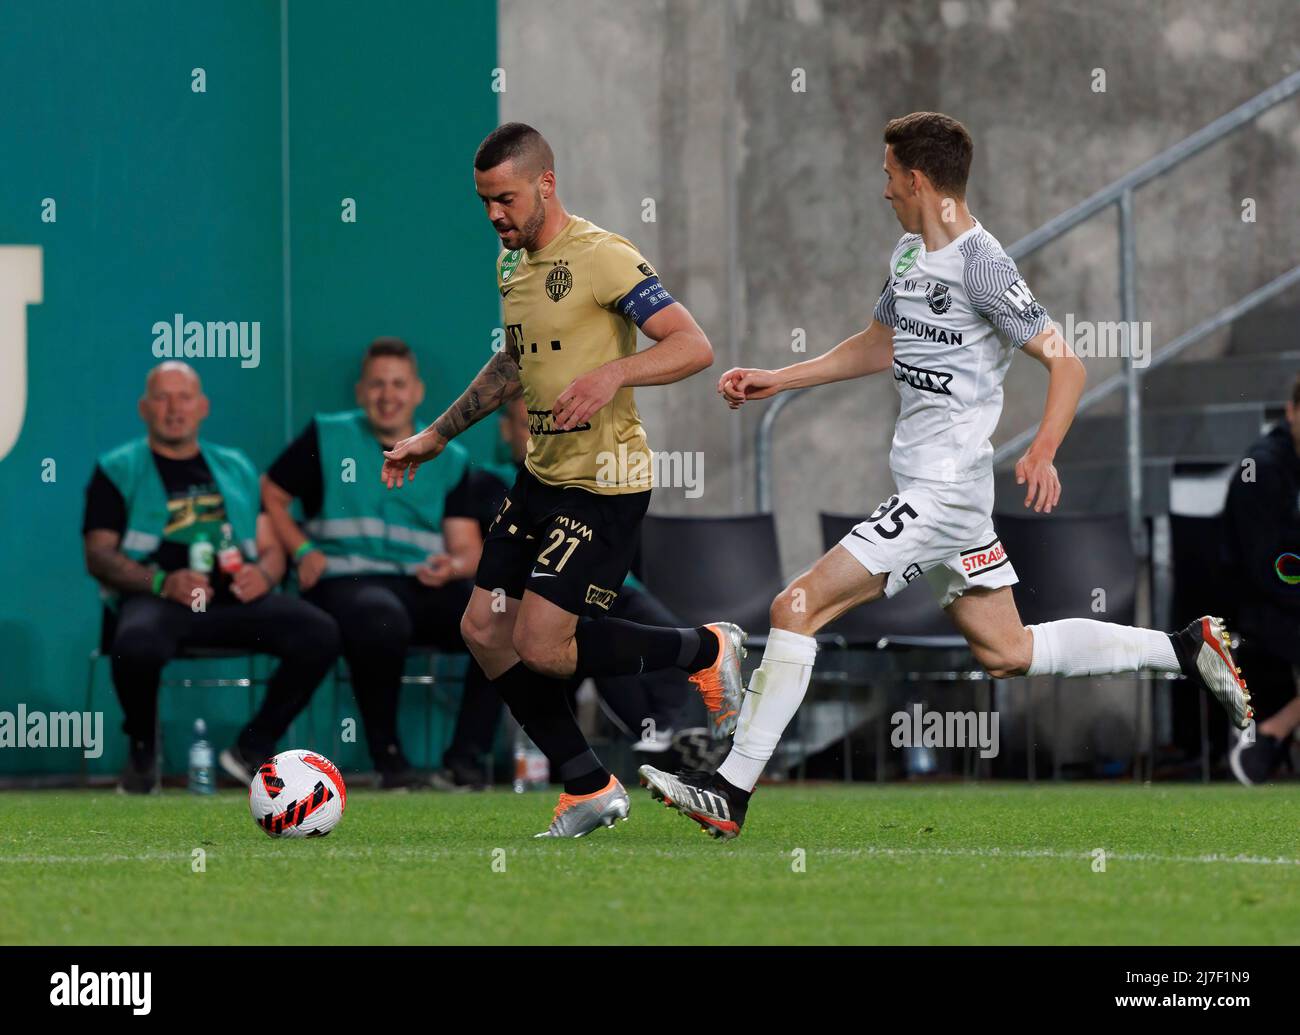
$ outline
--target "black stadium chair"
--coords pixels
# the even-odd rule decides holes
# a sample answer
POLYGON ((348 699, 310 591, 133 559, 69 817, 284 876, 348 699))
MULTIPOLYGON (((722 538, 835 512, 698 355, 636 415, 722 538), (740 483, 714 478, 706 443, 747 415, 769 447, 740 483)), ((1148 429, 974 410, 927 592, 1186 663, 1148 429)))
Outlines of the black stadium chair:
MULTIPOLYGON (((1133 553, 1126 515, 1054 514, 1048 518, 998 514, 994 518, 997 531, 1020 580, 1013 590, 1022 621, 1028 625, 1076 617, 1130 624, 1135 624, 1139 565, 1133 553)), ((1060 779, 1060 677, 1053 677, 1052 734, 1053 778, 1060 779)), ((1135 708, 1133 764, 1136 773, 1139 754, 1138 741, 1143 695, 1138 693, 1135 708)), ((1027 686, 1026 703, 1027 727, 1033 731, 1033 693, 1027 686)), ((1035 754, 1031 745, 1027 752, 1032 775, 1035 754)))
MULTIPOLYGON (((1173 578, 1171 612, 1173 628, 1179 628, 1204 614, 1223 616, 1231 629, 1235 629, 1237 580, 1230 575, 1224 554, 1224 515, 1202 516, 1170 514, 1170 529, 1173 578)), ((1226 717, 1216 718, 1212 731, 1209 698, 1197 693, 1194 703, 1188 695, 1176 695, 1171 703, 1173 737, 1176 744, 1188 751, 1195 745, 1199 755, 1202 781, 1209 782, 1212 755, 1226 750, 1230 734, 1226 717)), ((1223 716, 1217 708, 1214 715, 1223 716)))
MULTIPOLYGON (((922 578, 915 580, 892 598, 882 598, 850 610, 828 626, 825 632, 838 638, 851 650, 867 649, 884 652, 886 684, 976 682, 987 689, 987 675, 973 664, 966 642, 940 607, 926 580, 922 578), (925 651, 928 665, 923 669, 912 666, 917 651, 925 651)), ((866 516, 823 512, 819 515, 824 549, 828 552, 866 516)), ((886 707, 876 725, 876 778, 881 781, 884 774, 886 707)), ((884 689, 886 706, 890 699, 887 684, 884 689)))
POLYGON ((684 621, 695 626, 720 619, 737 623, 752 636, 766 637, 771 602, 784 586, 773 514, 755 514, 726 517, 647 516, 642 525, 642 578, 649 590, 684 621))
POLYGON ((1020 580, 1013 592, 1024 623, 1034 624, 1072 617, 1096 618, 1131 625, 1135 622, 1138 564, 1132 549, 1126 515, 1074 515, 1054 514, 1047 519, 1014 515, 996 515, 995 526, 1020 580), (1104 611, 1094 611, 1095 589, 1105 590, 1104 611))

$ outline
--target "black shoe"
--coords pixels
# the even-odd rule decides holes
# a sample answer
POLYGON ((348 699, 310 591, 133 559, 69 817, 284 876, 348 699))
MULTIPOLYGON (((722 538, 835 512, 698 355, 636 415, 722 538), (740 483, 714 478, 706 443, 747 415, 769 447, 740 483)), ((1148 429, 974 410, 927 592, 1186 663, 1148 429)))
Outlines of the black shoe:
POLYGON ((641 784, 649 790, 653 798, 678 811, 700 824, 701 829, 716 839, 732 839, 739 836, 744 823, 749 794, 735 787, 716 774, 692 773, 669 774, 644 764, 639 770, 641 784))
POLYGON ((402 768, 379 770, 378 789, 386 791, 395 791, 425 789, 431 786, 430 778, 425 774, 407 766, 402 768))
POLYGON ((1246 786, 1254 786, 1268 781, 1273 775, 1282 759, 1284 749, 1282 741, 1278 738, 1256 732, 1254 743, 1248 743, 1244 737, 1240 738, 1229 754, 1229 762, 1232 773, 1240 783, 1246 786))
POLYGON ((451 763, 429 775, 429 781, 432 787, 440 791, 458 793, 486 790, 488 785, 485 772, 478 768, 451 763))
POLYGON ((267 758, 258 757, 248 752, 246 748, 237 743, 219 754, 219 767, 228 775, 246 787, 251 784, 255 774, 267 758))
POLYGON ((133 742, 130 746, 128 760, 121 774, 117 788, 119 793, 142 795, 158 793, 159 789, 156 754, 147 748, 145 744, 133 742))

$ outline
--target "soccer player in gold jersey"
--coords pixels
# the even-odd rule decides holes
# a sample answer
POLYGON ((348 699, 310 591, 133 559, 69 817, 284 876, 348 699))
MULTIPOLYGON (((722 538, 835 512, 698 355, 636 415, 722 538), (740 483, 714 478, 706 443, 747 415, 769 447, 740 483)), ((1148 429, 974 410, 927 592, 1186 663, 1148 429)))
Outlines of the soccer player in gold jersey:
POLYGON ((607 617, 634 556, 652 485, 651 455, 633 398, 633 387, 672 384, 704 369, 712 363, 711 344, 688 310, 665 290, 653 268, 629 241, 566 211, 557 194, 553 152, 539 132, 522 123, 506 123, 483 140, 473 161, 476 190, 504 249, 497 262, 497 281, 506 320, 505 346, 493 355, 461 397, 432 425, 386 452, 383 478, 390 488, 399 487, 464 429, 522 393, 529 414, 530 440, 526 462, 489 530, 462 630, 467 645, 524 729, 546 755, 565 788, 546 836, 579 836, 628 816, 627 792, 591 752, 567 702, 571 684, 584 677, 630 674, 675 666, 686 671, 700 690, 720 735, 732 730, 740 702, 743 630, 724 621, 688 630, 645 626, 607 617), (638 352, 637 327, 655 344, 638 352))

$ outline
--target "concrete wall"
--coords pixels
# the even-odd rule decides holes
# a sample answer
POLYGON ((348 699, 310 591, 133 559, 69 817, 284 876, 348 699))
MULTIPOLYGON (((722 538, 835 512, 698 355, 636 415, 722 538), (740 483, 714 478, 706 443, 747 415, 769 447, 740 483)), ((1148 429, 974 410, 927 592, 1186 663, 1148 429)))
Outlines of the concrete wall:
MULTIPOLYGON (((723 513, 754 508, 752 442, 762 403, 734 416, 713 395, 714 376, 730 365, 778 366, 793 361, 792 336, 803 328, 809 355, 825 350, 867 321, 898 226, 880 194, 881 127, 889 117, 918 109, 941 109, 967 122, 977 146, 969 199, 974 212, 1005 245, 1300 66, 1300 33, 1290 0, 1222 4, 1207 0, 1137 7, 1121 0, 1088 3, 951 0, 905 4, 819 0, 645 0, 626 2, 500 0, 500 62, 509 75, 501 116, 535 122, 556 146, 562 195, 572 209, 637 241, 710 334, 719 355, 713 371, 683 385, 638 393, 654 447, 704 452, 706 483, 703 500, 670 490, 658 493, 657 512, 723 513), (642 222, 644 198, 655 199, 655 220, 642 222), (792 90, 794 69, 803 69, 806 90, 792 90), (1095 92, 1096 68, 1105 71, 1105 92, 1095 92)), ((1300 142, 1295 102, 1138 194, 1140 307, 1158 345, 1298 261, 1300 218, 1292 193, 1300 142), (1242 223, 1241 203, 1255 198, 1257 222, 1242 223)), ((886 456, 898 401, 888 377, 820 390, 787 409, 776 438, 777 509, 785 566, 790 574, 819 554, 817 510, 868 511, 890 490, 886 456)), ((1115 218, 1098 217, 1023 267, 1030 284, 1057 320, 1118 318, 1115 218)), ((1029 360, 1013 363, 999 441, 1037 420, 1046 378, 1029 360)), ((1117 369, 1116 361, 1090 360, 1093 383, 1117 369)))
MULTIPOLYGON (((969 199, 973 212, 1006 245, 1300 67, 1300 24, 1293 0, 1132 5, 1126 0, 1025 2, 994 0, 895 3, 834 0, 642 0, 627 2, 500 0, 500 60, 510 75, 500 114, 538 124, 557 150, 562 195, 572 209, 636 240, 709 333, 718 352, 714 370, 687 383, 637 393, 655 449, 703 452, 706 478, 702 500, 660 489, 653 510, 662 513, 720 513, 755 510, 753 440, 764 403, 732 415, 712 393, 717 374, 731 365, 780 366, 795 360, 791 340, 801 328, 813 356, 867 323, 899 228, 883 198, 881 127, 888 117, 933 108, 963 119, 977 142, 969 199), (654 222, 641 221, 645 198, 656 200, 654 222), (792 90, 796 68, 804 71, 804 92, 792 90)), ((1156 347, 1300 260, 1300 213, 1294 193, 1300 148, 1299 103, 1290 102, 1137 194, 1139 307, 1156 347), (1242 222, 1242 201, 1256 203, 1256 222, 1242 222)), ((887 459, 898 393, 887 376, 818 390, 785 410, 775 441, 775 508, 787 576, 819 556, 818 510, 866 513, 891 491, 887 459)), ((1057 321, 1119 319, 1116 218, 1106 212, 1022 265, 1030 285, 1057 321)), ((1125 755, 1131 745, 1135 685, 1115 680, 1068 683, 1061 702, 1065 760, 1125 755)), ((1008 375, 1004 415, 995 443, 1033 424, 1041 414, 1046 378, 1038 364, 1019 358, 1008 375)), ((1118 360, 1090 359, 1093 384, 1119 370, 1118 360)), ((1217 355, 1227 344, 1222 333, 1188 355, 1217 355)), ((1006 720, 1021 729, 1015 694, 1006 720)))

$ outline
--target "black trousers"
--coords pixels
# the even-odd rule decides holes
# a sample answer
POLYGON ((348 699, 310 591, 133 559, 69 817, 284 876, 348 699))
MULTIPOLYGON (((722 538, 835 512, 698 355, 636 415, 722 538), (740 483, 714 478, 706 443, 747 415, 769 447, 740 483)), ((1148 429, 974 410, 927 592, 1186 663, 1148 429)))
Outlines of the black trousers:
MULTIPOLYGON (((648 719, 660 731, 676 727, 690 688, 684 672, 671 668, 648 673, 600 678, 595 681, 598 692, 633 738, 642 737, 648 719)), ((502 701, 488 683, 481 687, 467 688, 458 717, 453 740, 444 756, 446 764, 454 768, 473 771, 480 770, 482 757, 492 749, 501 715, 502 701)), ((674 627, 683 624, 656 598, 645 591, 624 588, 610 610, 610 616, 647 625, 674 627)))
MULTIPOLYGON (((459 627, 473 588, 469 580, 458 580, 438 588, 426 587, 412 576, 339 576, 321 580, 304 598, 336 619, 342 640, 342 652, 348 664, 372 759, 379 770, 401 769, 408 764, 401 749, 397 726, 398 706, 406 652, 411 645, 432 646, 448 652, 467 652, 459 627)), ((480 698, 488 681, 471 655, 466 677, 466 698, 480 698)))
POLYGON ((249 603, 214 603, 202 612, 157 596, 127 596, 120 604, 111 645, 112 678, 124 713, 123 728, 137 750, 152 750, 156 728, 158 691, 163 667, 185 647, 241 648, 278 657, 281 663, 271 677, 260 709, 240 734, 239 745, 249 756, 268 758, 294 717, 303 709, 339 654, 339 633, 333 618, 300 599, 271 593, 249 603))

